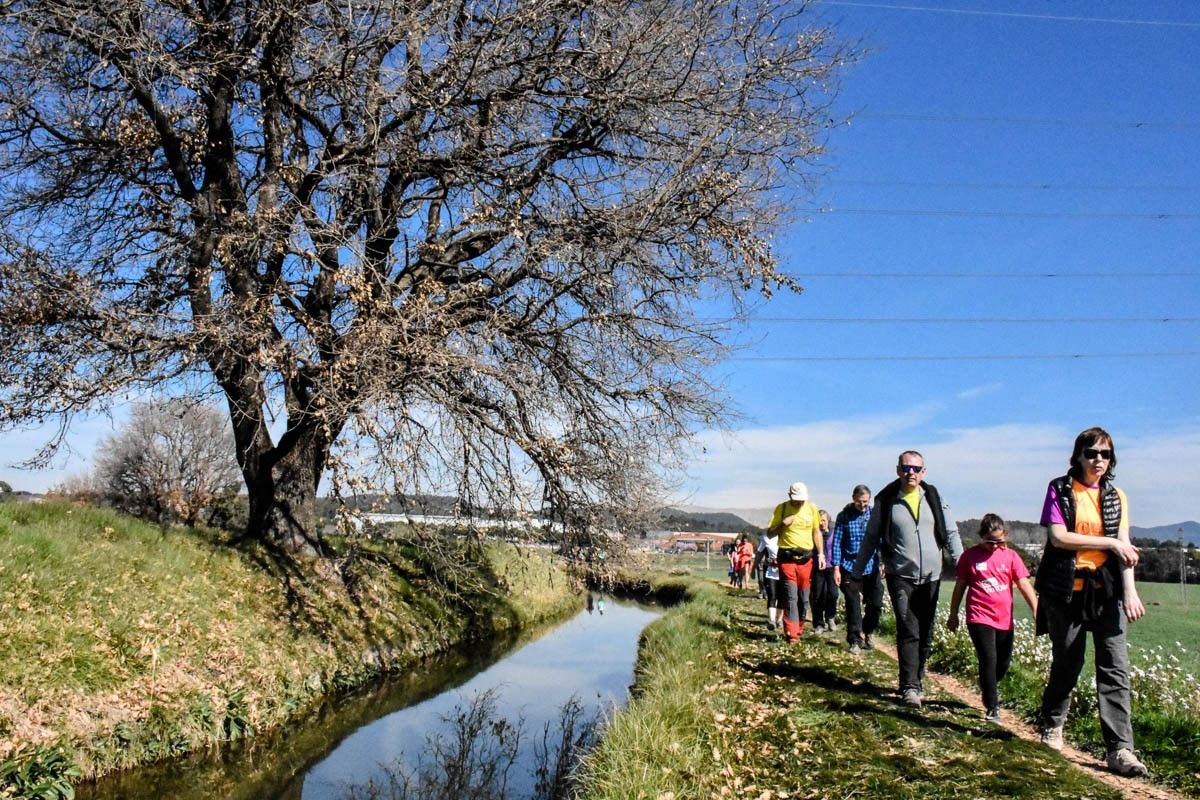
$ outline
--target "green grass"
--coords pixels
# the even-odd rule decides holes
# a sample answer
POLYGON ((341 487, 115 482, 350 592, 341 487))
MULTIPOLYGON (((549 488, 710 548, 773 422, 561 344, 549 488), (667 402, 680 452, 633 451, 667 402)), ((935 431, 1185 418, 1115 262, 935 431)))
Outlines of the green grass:
POLYGON ((467 560, 452 568, 398 544, 335 542, 339 559, 280 566, 253 548, 234 550, 214 532, 157 528, 106 510, 61 503, 1 503, 0 508, 0 702, 0 772, 26 770, 58 753, 85 777, 207 747, 281 726, 328 696, 472 636, 486 636, 490 630, 519 629, 562 614, 576 605, 567 576, 544 555, 501 545, 471 552, 450 546, 450 554, 467 560))
POLYGON ((673 609, 644 633, 635 696, 629 706, 613 718, 598 749, 587 759, 582 779, 585 800, 616 798, 771 797, 839 798, 851 796, 934 799, 1007 796, 1022 798, 1080 797, 1115 798, 1120 794, 1077 770, 1053 752, 981 723, 979 712, 947 697, 936 697, 919 712, 901 706, 894 700, 895 663, 877 651, 855 659, 835 640, 807 637, 796 645, 784 645, 764 628, 761 602, 747 594, 733 595, 711 582, 694 580, 686 586, 690 601, 673 609))

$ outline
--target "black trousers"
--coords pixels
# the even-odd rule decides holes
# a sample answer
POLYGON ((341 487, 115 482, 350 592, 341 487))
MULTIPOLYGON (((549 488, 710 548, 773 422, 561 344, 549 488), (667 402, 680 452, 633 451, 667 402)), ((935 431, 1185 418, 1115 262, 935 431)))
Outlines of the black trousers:
POLYGON ((848 644, 862 646, 864 642, 863 635, 872 635, 878 630, 883 603, 883 582, 878 571, 861 577, 861 595, 850 588, 851 583, 848 579, 848 570, 843 570, 842 592, 845 598, 845 613, 847 640, 848 644))
POLYGON ((940 580, 917 584, 913 581, 888 574, 886 579, 896 621, 896 633, 899 668, 899 688, 901 692, 910 689, 922 691, 926 663, 930 654, 940 586, 940 580))
POLYGON ((838 592, 833 576, 832 568, 821 570, 813 569, 811 596, 812 612, 814 626, 827 626, 834 622, 837 610, 838 592))
POLYGON ((979 623, 968 623, 968 630, 976 652, 979 666, 978 679, 983 702, 986 709, 991 710, 999 707, 998 684, 1007 673, 1011 663, 1014 638, 1014 630, 1001 630, 979 623))

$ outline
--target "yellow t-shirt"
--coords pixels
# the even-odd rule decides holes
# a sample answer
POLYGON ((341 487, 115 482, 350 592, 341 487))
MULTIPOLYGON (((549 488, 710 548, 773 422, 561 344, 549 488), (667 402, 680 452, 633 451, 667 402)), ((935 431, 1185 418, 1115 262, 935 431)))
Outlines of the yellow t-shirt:
MULTIPOLYGON (((1104 536, 1099 487, 1090 487, 1073 479, 1072 486, 1075 502, 1075 524, 1074 533, 1091 536, 1104 536)), ((1108 550, 1078 550, 1076 554, 1076 568, 1097 570, 1102 567, 1110 554, 1108 550)), ((1120 528, 1128 528, 1128 506, 1124 491, 1117 489, 1122 511, 1120 528)), ((1075 589, 1082 589, 1082 579, 1077 579, 1075 589)))
POLYGON ((922 492, 919 486, 911 489, 901 489, 901 496, 902 498, 910 508, 915 519, 919 520, 920 507, 922 496, 922 492))
POLYGON ((795 514, 794 521, 779 534, 778 543, 779 548, 810 550, 814 547, 814 534, 820 531, 820 516, 818 507, 809 500, 797 509, 797 504, 789 500, 778 505, 775 509, 768 527, 769 530, 780 524, 784 517, 795 514))

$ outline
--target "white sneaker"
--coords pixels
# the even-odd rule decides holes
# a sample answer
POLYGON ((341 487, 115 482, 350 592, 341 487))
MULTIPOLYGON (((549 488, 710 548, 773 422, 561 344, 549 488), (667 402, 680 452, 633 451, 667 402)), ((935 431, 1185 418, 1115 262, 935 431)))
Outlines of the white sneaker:
POLYGON ((837 626, 835 622, 831 621, 828 624, 828 631, 832 633, 837 631, 837 626))
POLYGON ((1116 774, 1128 777, 1140 777, 1148 774, 1148 769, 1137 757, 1133 751, 1127 748, 1122 748, 1107 754, 1106 763, 1110 770, 1116 774))
POLYGON ((1061 751, 1064 745, 1063 736, 1063 729, 1061 725, 1056 727, 1047 727, 1042 729, 1040 739, 1041 743, 1057 751, 1061 751))

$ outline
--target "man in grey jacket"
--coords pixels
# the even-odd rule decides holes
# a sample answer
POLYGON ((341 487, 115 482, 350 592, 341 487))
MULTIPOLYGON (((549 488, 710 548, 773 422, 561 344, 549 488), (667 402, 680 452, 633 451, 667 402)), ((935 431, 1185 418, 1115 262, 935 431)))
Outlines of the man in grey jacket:
POLYGON ((860 581, 867 562, 880 544, 887 585, 896 619, 900 691, 905 705, 921 707, 926 662, 930 653, 943 565, 943 551, 948 550, 955 564, 963 551, 957 528, 947 505, 933 486, 924 482, 925 469, 923 455, 911 449, 900 454, 896 470, 898 478, 877 494, 864 541, 850 576, 851 581, 860 581))

